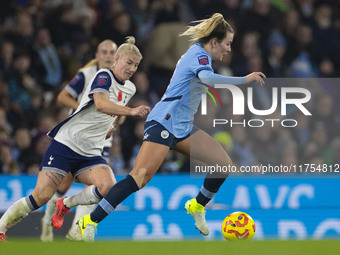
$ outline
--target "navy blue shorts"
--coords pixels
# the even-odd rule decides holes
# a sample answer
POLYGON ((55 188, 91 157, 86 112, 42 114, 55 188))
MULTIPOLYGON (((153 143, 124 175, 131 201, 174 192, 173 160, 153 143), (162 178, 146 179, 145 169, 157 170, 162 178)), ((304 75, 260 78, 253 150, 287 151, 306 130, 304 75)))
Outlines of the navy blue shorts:
POLYGON ((49 171, 54 172, 66 176, 70 171, 74 177, 77 177, 80 173, 84 171, 92 168, 99 165, 108 165, 104 158, 102 156, 86 157, 79 154, 75 152, 68 147, 61 143, 55 140, 52 140, 46 151, 44 155, 40 166, 40 170, 49 171))
POLYGON ((182 138, 177 138, 162 125, 158 122, 152 120, 145 123, 144 130, 144 136, 143 141, 148 141, 168 146, 172 151, 176 145, 178 143, 184 140, 189 137, 190 137, 190 135, 196 132, 200 129, 194 126, 192 131, 191 134, 190 133, 186 136, 182 138))

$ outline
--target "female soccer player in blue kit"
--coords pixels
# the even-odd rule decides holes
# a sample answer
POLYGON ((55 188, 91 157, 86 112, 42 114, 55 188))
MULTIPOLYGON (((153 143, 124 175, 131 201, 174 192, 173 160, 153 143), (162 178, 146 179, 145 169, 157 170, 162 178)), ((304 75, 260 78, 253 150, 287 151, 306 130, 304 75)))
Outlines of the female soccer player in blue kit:
MULTIPOLYGON (((262 85, 265 75, 260 72, 255 72, 243 77, 228 77, 214 74, 212 67, 212 60, 222 60, 223 56, 231 51, 231 45, 234 35, 233 29, 224 19, 222 15, 217 13, 206 19, 198 21, 196 25, 188 28, 182 35, 188 35, 194 43, 181 58, 177 65, 167 90, 161 100, 151 111, 146 121, 144 133, 144 140, 137 157, 134 168, 126 178, 114 185, 92 213, 80 218, 79 223, 84 241, 93 241, 97 224, 109 214, 125 199, 131 194, 144 187, 151 179, 161 165, 170 149, 183 153, 204 162, 209 165, 217 163, 221 165, 231 165, 232 161, 220 145, 210 136, 202 130, 197 130, 190 135, 193 125, 193 116, 199 105, 201 98, 201 93, 190 93, 190 81, 195 78, 205 81, 214 78, 229 84, 238 85, 254 81, 262 85), (196 148, 190 148, 190 138, 199 137, 196 148)), ((205 178, 203 185, 197 197, 186 202, 185 208, 195 219, 195 225, 203 235, 208 235, 209 231, 205 218, 204 207, 214 196, 227 177, 225 174, 224 177, 214 178, 205 178)))

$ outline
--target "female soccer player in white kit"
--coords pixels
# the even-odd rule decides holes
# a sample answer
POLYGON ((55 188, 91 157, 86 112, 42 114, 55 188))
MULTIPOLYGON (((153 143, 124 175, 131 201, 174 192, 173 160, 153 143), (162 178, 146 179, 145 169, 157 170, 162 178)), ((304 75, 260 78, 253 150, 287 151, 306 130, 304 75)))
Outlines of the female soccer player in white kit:
MULTIPOLYGON (((188 28, 183 34, 191 37, 193 44, 178 62, 170 83, 161 101, 157 103, 148 116, 144 131, 144 140, 137 157, 134 168, 126 178, 114 185, 105 197, 91 214, 79 218, 79 223, 84 241, 93 241, 97 224, 113 211, 128 196, 142 188, 149 182, 164 160, 169 150, 173 149, 199 160, 209 165, 220 165, 227 166, 233 164, 228 155, 223 149, 213 138, 203 131, 193 129, 193 120, 201 99, 203 85, 192 88, 191 79, 198 78, 207 84, 212 79, 217 79, 224 84, 239 85, 253 81, 263 85, 265 76, 262 72, 255 72, 243 77, 228 77, 215 74, 212 67, 212 59, 221 61, 224 55, 231 51, 231 45, 234 35, 233 29, 224 19, 222 15, 217 13, 208 19, 198 21, 196 25, 188 28), (195 146, 190 147, 190 138, 195 139, 195 146)), ((214 196, 227 177, 227 174, 215 176, 215 178, 205 178, 202 188, 196 198, 187 201, 184 208, 195 218, 195 225, 202 234, 209 235, 209 230, 205 218, 204 207, 214 196)))
MULTIPOLYGON (((117 49, 116 43, 111 40, 105 40, 98 44, 95 58, 88 62, 84 67, 80 69, 76 76, 72 79, 58 95, 58 102, 70 107, 70 114, 74 112, 78 107, 86 89, 89 86, 91 81, 99 69, 106 68, 108 69, 112 67, 114 62, 114 56, 117 49)), ((71 173, 69 173, 62 182, 54 195, 47 204, 45 212, 41 222, 42 229, 41 240, 45 242, 53 241, 53 236, 52 217, 56 211, 56 201, 63 196, 70 188, 73 182, 73 178, 71 173)), ((81 238, 77 222, 80 217, 92 211, 95 205, 79 205, 76 210, 73 222, 66 236, 69 240, 79 240, 81 238)), ((102 155, 108 162, 109 152, 112 142, 112 136, 105 140, 102 155)))
POLYGON ((136 91, 134 84, 129 80, 137 69, 142 57, 138 49, 134 44, 135 38, 129 37, 126 42, 119 47, 116 53, 113 69, 100 69, 86 90, 77 111, 49 132, 49 136, 53 138, 43 158, 35 189, 32 194, 19 200, 10 206, 0 220, 0 240, 6 240, 6 231, 24 218, 31 212, 41 207, 49 201, 66 175, 71 172, 76 181, 84 184, 91 185, 80 192, 77 197, 71 197, 64 199, 65 210, 79 204, 85 205, 98 203, 116 182, 113 172, 101 155, 106 136, 117 116, 144 116, 149 113, 150 108, 144 105, 134 108, 130 108, 125 106, 136 91))

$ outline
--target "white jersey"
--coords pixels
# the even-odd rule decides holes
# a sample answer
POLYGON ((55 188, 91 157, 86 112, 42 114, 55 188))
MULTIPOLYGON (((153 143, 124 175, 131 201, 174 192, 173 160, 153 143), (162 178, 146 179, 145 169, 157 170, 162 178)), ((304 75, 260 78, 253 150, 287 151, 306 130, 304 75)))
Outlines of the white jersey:
MULTIPOLYGON (((70 93, 72 97, 80 103, 85 92, 87 87, 90 86, 91 82, 96 74, 98 70, 98 66, 94 65, 86 68, 82 68, 72 80, 66 85, 65 89, 70 93)), ((110 138, 105 140, 104 147, 111 147, 112 143, 112 135, 110 138)), ((73 113, 72 109, 69 114, 73 113)))
POLYGON ((78 154, 89 157, 94 156, 100 156, 103 149, 106 135, 117 116, 113 116, 97 111, 94 104, 93 95, 96 92, 103 92, 109 94, 109 100, 119 105, 125 106, 134 94, 136 91, 135 85, 130 81, 120 82, 115 76, 111 70, 107 69, 101 69, 96 74, 92 81, 90 83, 91 85, 86 87, 84 94, 79 106, 75 112, 65 120, 57 125, 54 129, 49 132, 49 136, 53 137, 57 141, 67 146, 78 154))

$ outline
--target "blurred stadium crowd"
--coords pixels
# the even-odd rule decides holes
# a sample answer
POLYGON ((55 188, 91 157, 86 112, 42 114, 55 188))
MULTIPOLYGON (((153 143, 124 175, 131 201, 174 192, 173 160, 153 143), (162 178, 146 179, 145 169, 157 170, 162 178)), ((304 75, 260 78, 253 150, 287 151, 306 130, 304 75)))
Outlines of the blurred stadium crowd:
MULTIPOLYGON (((148 104, 152 107, 164 93, 176 64, 189 45, 187 38, 177 37, 191 21, 205 18, 216 12, 220 12, 236 31, 231 54, 226 55, 221 63, 214 63, 215 71, 225 75, 243 76, 253 71, 262 71, 270 78, 337 78, 340 73, 340 0, 323 1, 313 0, 136 0, 25 0, 7 1, 1 0, 0 17, 0 173, 18 174, 22 173, 37 174, 42 156, 50 141, 45 133, 68 115, 68 109, 56 103, 56 96, 84 64, 94 57, 97 44, 104 39, 111 39, 119 45, 124 42, 126 36, 133 35, 144 57, 138 71, 132 78, 138 90, 130 105, 148 104)), ((260 164, 335 163, 340 163, 340 87, 331 82, 321 82, 314 92, 311 108, 314 116, 309 117, 296 113, 295 118, 299 120, 299 126, 293 129, 281 128, 259 128, 251 130, 237 126, 215 136, 228 150, 235 164, 242 165, 260 164)), ((110 160, 114 170, 118 174, 130 171, 142 140, 144 120, 128 118, 114 136, 110 160)), ((165 173, 188 171, 188 160, 172 152, 159 171, 165 173)))

